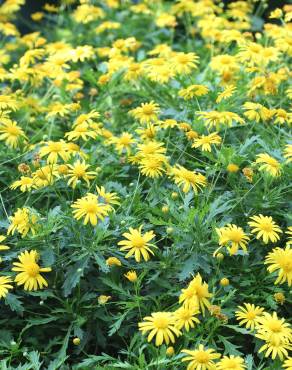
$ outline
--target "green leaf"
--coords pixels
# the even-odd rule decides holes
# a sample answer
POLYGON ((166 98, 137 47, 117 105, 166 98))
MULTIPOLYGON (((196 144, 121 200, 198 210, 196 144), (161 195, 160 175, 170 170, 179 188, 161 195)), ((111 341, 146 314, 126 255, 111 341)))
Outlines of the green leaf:
POLYGON ((28 353, 27 358, 28 358, 30 362, 33 367, 33 370, 37 370, 41 369, 41 366, 43 362, 40 362, 40 356, 39 352, 35 351, 33 351, 28 353))
POLYGON ((65 276, 65 280, 62 287, 63 288, 64 296, 66 297, 69 295, 79 282, 81 277, 83 276, 84 270, 87 266, 89 261, 89 256, 85 256, 80 260, 68 269, 68 270, 65 276))
POLYGON ((218 335, 218 337, 223 344, 225 349, 224 353, 228 353, 228 354, 237 356, 241 356, 242 354, 241 352, 236 349, 239 348, 239 347, 233 344, 229 341, 225 337, 218 335))
POLYGON ((243 328, 233 325, 225 325, 223 326, 231 329, 235 331, 236 332, 247 335, 252 335, 249 331, 243 328))
POLYGON ((22 314, 24 310, 24 308, 21 301, 20 300, 17 296, 11 293, 9 293, 5 298, 5 304, 9 306, 11 310, 16 312, 20 314, 22 314))

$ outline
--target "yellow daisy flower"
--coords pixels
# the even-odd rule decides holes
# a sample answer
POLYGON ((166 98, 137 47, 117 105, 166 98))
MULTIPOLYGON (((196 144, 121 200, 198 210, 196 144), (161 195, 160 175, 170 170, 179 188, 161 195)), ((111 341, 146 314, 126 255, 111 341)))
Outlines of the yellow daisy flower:
POLYGON ((33 290, 41 289, 48 286, 47 282, 40 273, 43 272, 50 272, 52 268, 48 267, 42 268, 37 264, 38 256, 37 251, 33 250, 29 252, 26 250, 19 255, 18 258, 20 262, 14 262, 13 265, 16 266, 12 268, 12 271, 20 272, 15 276, 15 282, 19 285, 24 285, 24 290, 32 291, 33 290))

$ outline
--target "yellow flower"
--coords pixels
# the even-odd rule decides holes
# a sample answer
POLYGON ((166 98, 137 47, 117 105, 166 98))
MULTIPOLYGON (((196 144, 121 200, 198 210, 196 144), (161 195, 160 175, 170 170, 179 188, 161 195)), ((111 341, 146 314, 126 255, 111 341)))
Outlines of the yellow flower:
POLYGON ((165 172, 164 166, 167 162, 167 158, 165 156, 161 155, 147 155, 147 156, 141 159, 139 163, 139 168, 142 174, 148 177, 153 178, 157 178, 163 175, 163 172, 165 172))
POLYGON ((212 58, 210 64, 210 68, 215 71, 217 71, 222 74, 226 72, 233 73, 239 69, 239 65, 235 56, 233 56, 226 54, 222 54, 224 55, 218 55, 212 58))
POLYGON ((55 141, 48 141, 45 146, 40 149, 39 153, 40 157, 43 157, 48 155, 47 159, 47 163, 52 164, 57 163, 58 159, 58 157, 60 157, 65 161, 66 161, 70 158, 70 154, 68 153, 66 143, 63 141, 53 142, 55 141))
POLYGON ((141 231, 143 226, 142 224, 138 229, 129 228, 129 233, 124 233, 123 236, 128 240, 123 240, 117 243, 121 246, 120 251, 128 251, 125 257, 126 259, 134 255, 136 261, 139 262, 141 261, 141 257, 146 261, 150 260, 150 255, 155 255, 151 248, 158 248, 153 244, 149 243, 155 236, 154 231, 149 231, 144 234, 143 235, 141 231))
MULTIPOLYGON (((0 244, 0 251, 7 250, 11 249, 10 248, 9 246, 2 244, 0 244)), ((6 241, 6 236, 2 235, 0 235, 0 243, 2 243, 5 239, 6 241)))
POLYGON ((287 144, 285 147, 283 156, 284 156, 285 159, 286 157, 286 163, 290 163, 292 160, 292 144, 287 144))
POLYGON ((271 273, 277 271, 278 275, 277 280, 276 278, 275 284, 282 284, 287 281, 289 287, 292 285, 292 249, 290 249, 290 245, 286 245, 286 249, 280 248, 275 248, 266 256, 265 263, 269 265, 267 268, 268 272, 271 273))
POLYGON ((139 329, 144 334, 150 331, 147 339, 149 343, 155 336, 155 345, 159 346, 166 342, 167 346, 170 342, 173 343, 175 342, 175 337, 181 336, 181 332, 176 328, 175 323, 174 315, 170 312, 156 312, 144 318, 144 322, 138 323, 139 329))
POLYGON ((275 177, 279 176, 280 174, 281 169, 280 168, 280 164, 276 159, 265 153, 262 153, 257 155, 257 158, 255 163, 257 163, 261 164, 259 168, 260 171, 265 171, 272 176, 275 177))
POLYGON ((281 361, 283 361, 285 357, 288 357, 288 351, 291 350, 291 344, 285 340, 278 340, 270 339, 272 340, 267 340, 263 346, 257 351, 260 353, 266 350, 265 357, 271 356, 273 360, 275 360, 277 356, 278 356, 281 361))
POLYGON ((180 165, 178 165, 174 168, 172 168, 170 174, 174 177, 174 181, 178 186, 182 187, 182 191, 185 193, 189 192, 191 188, 192 188, 196 195, 198 192, 198 190, 200 190, 207 185, 207 180, 205 176, 201 174, 194 171, 187 170, 187 169, 180 165))
POLYGON ((83 197, 79 199, 70 206, 75 209, 73 211, 74 218, 78 220, 84 217, 84 225, 90 222, 92 226, 96 226, 99 219, 100 220, 104 220, 104 218, 108 216, 109 212, 111 211, 111 207, 109 205, 103 204, 98 201, 98 197, 93 194, 89 193, 83 197))
POLYGON ((9 291, 9 289, 13 289, 13 286, 9 283, 12 283, 12 281, 10 277, 6 276, 0 276, 0 299, 3 298, 5 298, 9 291))
POLYGON ((170 65, 174 72, 179 75, 184 74, 190 74, 192 70, 197 68, 198 62, 199 60, 198 56, 194 53, 190 53, 176 52, 178 53, 173 53, 173 55, 170 60, 170 65))
POLYGON ((227 278, 222 278, 220 281, 220 285, 224 287, 229 285, 230 283, 229 279, 227 278))
POLYGON ((274 298, 276 302, 282 305, 284 304, 285 300, 285 295, 283 293, 279 292, 278 292, 274 294, 274 298))
POLYGON ((10 234, 14 235, 15 231, 17 231, 23 236, 21 237, 25 237, 30 230, 34 236, 35 232, 35 225, 37 222, 37 216, 31 213, 28 208, 21 208, 23 209, 18 209, 14 214, 14 215, 9 217, 10 221, 11 222, 9 227, 8 228, 7 232, 8 236, 10 234))
POLYGON ((12 96, 6 95, 0 95, 0 110, 9 110, 16 111, 18 108, 18 102, 12 96))
POLYGON ((33 180, 31 177, 23 176, 21 176, 20 180, 17 180, 11 184, 10 188, 13 189, 20 188, 21 192, 31 191, 33 187, 35 187, 33 180))
POLYGON ((205 349, 203 345, 201 344, 200 344, 197 349, 193 350, 182 349, 184 350, 180 351, 188 356, 181 359, 184 363, 186 361, 190 362, 188 366, 188 370, 214 370, 215 368, 215 364, 213 360, 220 358, 220 354, 215 352, 213 349, 205 349))
POLYGON ((284 369, 285 367, 285 370, 292 370, 292 358, 290 357, 289 357, 284 361, 283 366, 284 369))
POLYGON ((91 138, 95 139, 97 136, 97 132, 90 127, 88 123, 84 122, 83 123, 76 125, 73 130, 66 133, 65 136, 68 140, 72 140, 75 141, 79 139, 80 138, 85 141, 88 141, 89 138, 91 138))
POLYGON ((262 238, 263 242, 266 244, 270 241, 274 243, 278 240, 280 239, 279 234, 283 232, 282 231, 278 225, 273 221, 272 217, 268 216, 264 216, 261 214, 257 215, 259 216, 253 216, 249 218, 253 221, 248 222, 249 226, 253 227, 252 228, 251 232, 255 234, 256 234, 256 238, 258 239, 262 238))
POLYGON ((264 122, 270 118, 270 111, 265 107, 258 103, 247 102, 243 104, 243 109, 247 111, 244 112, 244 116, 248 118, 250 121, 254 121, 259 122, 260 120, 264 121, 264 122))
POLYGON ((162 13, 156 18, 155 22, 157 26, 161 28, 168 27, 175 27, 177 24, 175 16, 172 15, 168 13, 162 13))
POLYGON ((282 342, 288 341, 292 341, 292 331, 289 324, 285 320, 284 318, 278 318, 277 313, 275 312, 271 313, 264 312, 262 316, 257 320, 256 327, 256 332, 255 336, 258 338, 268 342, 272 342, 280 344, 282 342))
POLYGON ((169 356, 173 356, 175 352, 175 351, 173 346, 168 346, 170 347, 167 347, 166 351, 166 355, 169 356))
POLYGON ((235 173, 239 171, 239 166, 233 163, 229 163, 227 166, 227 171, 231 173, 235 173))
POLYGON ((282 17, 283 15, 283 11, 279 8, 277 8, 273 10, 270 14, 269 18, 274 19, 278 19, 282 17))
POLYGON ((95 171, 87 171, 87 169, 91 166, 82 161, 78 160, 72 165, 68 165, 69 169, 68 174, 65 176, 69 177, 68 183, 69 187, 71 184, 72 188, 75 188, 77 184, 77 181, 81 180, 81 179, 85 181, 89 188, 90 184, 90 180, 95 178, 97 174, 95 171))
MULTIPOLYGON (((249 240, 249 238, 244 232, 242 228, 237 226, 237 225, 232 224, 228 224, 224 227, 218 228, 216 228, 216 231, 219 237, 219 244, 221 247, 226 246, 231 256, 237 253, 238 249, 238 248, 242 248, 246 253, 247 251, 247 244, 249 240)), ((213 254, 215 255, 218 250, 213 254)))
POLYGON ((218 145, 221 143, 221 137, 216 133, 218 132, 215 132, 208 135, 203 135, 198 138, 194 139, 194 141, 192 147, 197 148, 201 147, 202 151, 206 151, 211 152, 211 144, 218 145))
POLYGON ((111 296, 101 295, 98 297, 98 303, 101 305, 103 305, 107 303, 111 298, 111 296))
POLYGON ((188 332, 190 329, 195 327, 195 322, 196 324, 200 323, 199 319, 194 316, 199 313, 198 309, 194 307, 190 307, 182 306, 174 312, 175 323, 176 327, 180 330, 183 328, 188 332))
MULTIPOLYGON (((0 140, 4 140, 6 144, 12 148, 16 148, 18 145, 19 141, 21 137, 26 138, 26 136, 24 132, 20 126, 18 126, 16 122, 8 120, 4 122, 0 122, 0 140)), ((1 114, 0 116, 0 121, 1 119, 1 114)))
POLYGON ((81 342, 81 341, 79 337, 75 337, 75 339, 74 337, 72 341, 74 345, 78 346, 81 342))
POLYGON ((131 150, 131 145, 136 142, 132 135, 126 132, 123 132, 121 136, 119 137, 112 137, 110 140, 110 142, 114 144, 116 148, 116 150, 121 154, 125 149, 128 154, 129 154, 131 150))
POLYGON ((15 278, 15 282, 19 285, 24 285, 24 289, 29 291, 34 290, 41 289, 48 286, 47 282, 40 273, 43 272, 50 272, 52 268, 48 267, 42 268, 37 264, 38 255, 35 250, 30 251, 30 252, 26 250, 19 255, 18 258, 20 262, 14 262, 13 265, 16 266, 12 268, 12 271, 16 271, 20 273, 18 273, 15 278))
POLYGON ((41 167, 36 171, 32 173, 33 183, 37 188, 41 188, 46 186, 51 185, 54 183, 54 179, 59 175, 57 168, 55 165, 50 164, 50 165, 45 166, 41 167))
POLYGON ((100 187, 96 186, 96 190, 103 203, 108 204, 113 210, 112 204, 116 205, 120 205, 120 203, 119 198, 115 192, 106 192, 105 188, 102 186, 100 187))
POLYGON ((209 90, 208 89, 206 86, 202 85, 191 85, 187 87, 187 88, 179 90, 179 96, 183 98, 185 99, 183 100, 188 100, 193 98, 197 96, 202 96, 207 94, 209 90))
POLYGON ((231 127, 233 123, 233 122, 243 124, 244 120, 237 114, 232 112, 226 111, 221 112, 217 111, 211 111, 205 112, 201 111, 197 111, 196 113, 199 118, 199 119, 203 119, 205 120, 205 124, 209 129, 215 127, 218 131, 221 125, 225 125, 231 127))
POLYGON ((137 279, 138 278, 136 272, 132 270, 130 271, 129 271, 125 274, 123 275, 131 282, 135 282, 137 279))
POLYGON ((118 258, 114 257, 109 257, 108 259, 107 257, 106 264, 109 266, 121 266, 122 264, 120 260, 118 258))
POLYGON ((241 357, 232 355, 230 357, 226 356, 223 357, 218 363, 216 369, 221 370, 242 370, 246 369, 246 366, 243 359, 241 357))
POLYGON ((221 101, 226 99, 232 96, 236 90, 236 87, 232 85, 228 86, 227 86, 224 91, 223 91, 218 95, 216 99, 216 103, 220 103, 221 101))
POLYGON ((134 109, 130 111, 130 114, 134 116, 134 118, 139 120, 141 124, 147 124, 152 122, 156 122, 158 119, 158 115, 160 111, 159 105, 153 101, 152 101, 148 103, 142 103, 141 106, 134 109))
POLYGON ((182 292, 179 298, 179 303, 183 303, 184 306, 189 307, 199 307, 204 317, 205 311, 205 307, 209 309, 210 305, 209 298, 213 296, 208 290, 208 284, 202 281, 202 276, 198 273, 195 278, 191 281, 186 289, 182 289, 182 292))
POLYGON ((238 307, 240 311, 236 311, 235 314, 236 317, 239 322, 239 325, 243 326, 243 325, 248 329, 254 330, 258 319, 263 313, 264 309, 258 306, 253 305, 255 304, 244 303, 245 307, 241 306, 238 307))

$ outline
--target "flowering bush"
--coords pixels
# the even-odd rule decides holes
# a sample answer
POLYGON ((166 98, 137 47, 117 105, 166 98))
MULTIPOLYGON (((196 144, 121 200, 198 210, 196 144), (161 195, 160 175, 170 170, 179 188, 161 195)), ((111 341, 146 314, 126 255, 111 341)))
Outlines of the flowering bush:
POLYGON ((292 5, 273 10, 265 24, 260 16, 267 2, 252 0, 231 2, 228 6, 215 0, 142 1, 112 0, 64 0, 57 6, 46 4, 42 10, 31 14, 31 32, 22 36, 17 28, 19 11, 25 0, 5 0, 0 7, 0 106, 1 220, 0 251, 1 255, 0 296, 1 323, 0 336, 1 369, 67 370, 108 369, 268 370, 291 369, 292 330, 289 323, 290 288, 292 283, 292 220, 288 201, 291 176, 292 146, 289 138, 292 116, 289 110, 292 96, 290 64, 292 55, 291 36, 292 5))

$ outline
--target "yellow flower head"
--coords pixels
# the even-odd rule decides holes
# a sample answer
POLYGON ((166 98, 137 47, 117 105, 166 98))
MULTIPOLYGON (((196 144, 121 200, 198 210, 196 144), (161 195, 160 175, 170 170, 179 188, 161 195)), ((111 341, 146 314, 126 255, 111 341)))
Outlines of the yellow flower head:
POLYGON ((244 230, 236 225, 232 224, 229 224, 224 227, 219 228, 215 228, 219 238, 219 245, 222 246, 226 246, 231 256, 237 253, 238 249, 242 247, 243 251, 247 252, 247 244, 249 240, 249 237, 245 234, 244 230))
POLYGON ((111 296, 101 295, 98 297, 98 303, 101 305, 103 305, 107 303, 111 298, 111 296))
POLYGON ((244 307, 242 306, 238 306, 239 310, 235 312, 235 315, 238 321, 239 321, 239 325, 243 326, 243 325, 248 329, 254 330, 256 324, 258 319, 262 314, 264 310, 264 309, 260 307, 253 304, 248 303, 244 303, 244 307))
POLYGON ((130 282, 134 282, 136 281, 138 277, 137 278, 137 273, 135 271, 131 270, 132 271, 129 271, 125 274, 124 275, 130 282))
POLYGON ((215 368, 215 364, 213 360, 220 358, 220 354, 215 352, 215 350, 211 349, 206 349, 201 343, 196 350, 187 350, 185 349, 181 351, 183 353, 187 355, 187 356, 182 359, 183 362, 187 361, 189 362, 188 369, 195 370, 214 370, 215 368))
POLYGON ((257 155, 257 158, 255 163, 260 164, 259 170, 261 171, 265 171, 266 172, 272 176, 275 177, 279 176, 281 171, 280 164, 276 159, 265 153, 262 153, 257 155))
POLYGON ((201 174, 194 171, 187 170, 187 169, 180 165, 175 166, 177 167, 172 168, 170 173, 174 177, 174 181, 178 186, 182 187, 182 191, 185 193, 189 192, 192 188, 196 195, 197 194, 199 189, 200 190, 207 185, 207 180, 205 176, 201 174))
POLYGON ((241 357, 232 355, 230 356, 231 357, 225 356, 221 359, 217 365, 216 369, 221 370, 242 370, 246 369, 246 366, 243 359, 241 357))
POLYGON ((126 239, 117 243, 121 246, 120 251, 127 251, 125 258, 128 258, 134 255, 136 261, 139 262, 143 259, 147 262, 150 258, 150 255, 155 255, 151 248, 158 248, 153 244, 149 243, 155 236, 154 231, 149 231, 142 235, 142 230, 143 224, 137 229, 129 228, 129 232, 122 234, 126 239))
POLYGON ((130 111, 130 113, 135 119, 139 120, 141 124, 147 124, 152 122, 156 122, 158 119, 158 115, 160 111, 159 105, 153 101, 152 101, 148 103, 142 103, 141 106, 134 109, 130 111))
POLYGON ((210 307, 210 303, 209 299, 212 295, 208 290, 208 284, 202 281, 202 276, 198 273, 189 284, 187 288, 182 290, 182 292, 179 298, 179 303, 183 303, 184 306, 192 308, 195 307, 199 307, 203 315, 205 314, 205 307, 208 308, 210 307))
POLYGON ((175 323, 175 319, 173 313, 169 312, 155 312, 149 316, 145 317, 143 322, 138 323, 139 329, 144 334, 150 332, 148 336, 148 343, 155 337, 155 345, 159 346, 166 342, 167 346, 170 342, 173 343, 175 342, 175 338, 181 335, 180 330, 176 327, 175 323))
POLYGON ((43 268, 39 266, 37 262, 38 258, 38 253, 34 250, 30 251, 24 251, 18 256, 19 262, 14 262, 13 265, 16 266, 12 268, 12 271, 16 271, 20 273, 18 273, 15 278, 15 282, 19 285, 24 285, 24 289, 29 291, 34 290, 41 289, 48 286, 47 282, 40 273, 43 272, 50 272, 52 268, 48 267, 43 268))
POLYGON ((90 222, 92 226, 96 226, 99 219, 100 220, 104 220, 104 218, 108 216, 109 212, 111 211, 111 207, 109 205, 100 203, 98 200, 98 196, 94 194, 88 193, 87 195, 79 199, 70 206, 74 208, 73 213, 74 217, 78 220, 84 217, 84 225, 90 222))
POLYGON ((255 336, 258 338, 268 342, 272 342, 275 344, 279 344, 286 341, 287 342, 292 341, 292 331, 289 324, 285 320, 284 318, 278 318, 276 311, 271 314, 270 313, 264 312, 262 316, 257 320, 256 327, 256 332, 255 336))
POLYGON ((183 327, 187 332, 191 329, 189 328, 194 328, 196 324, 200 323, 199 319, 194 316, 199 313, 199 309, 195 307, 192 307, 182 306, 174 312, 175 322, 176 322, 176 326, 180 331, 183 327))
POLYGON ((107 257, 106 264, 109 266, 121 266, 122 264, 120 260, 118 258, 114 257, 109 257, 108 259, 107 257))
POLYGON ((268 272, 271 273, 277 271, 278 275, 277 280, 276 278, 275 284, 282 284, 287 281, 289 287, 292 285, 292 250, 288 244, 285 249, 281 248, 276 248, 271 251, 267 256, 264 263, 269 265, 267 268, 268 272))
POLYGON ((215 132, 208 135, 203 135, 197 138, 195 138, 193 143, 192 147, 197 148, 199 148, 200 147, 202 151, 206 151, 211 152, 211 145, 219 145, 221 142, 221 137, 216 133, 218 132, 215 132))
POLYGON ((95 178, 97 174, 95 171, 88 171, 89 165, 82 161, 78 160, 72 165, 68 165, 69 170, 67 175, 65 176, 69 177, 68 184, 72 186, 72 189, 76 187, 78 181, 83 180, 84 180, 89 188, 90 184, 90 180, 95 178))
POLYGON ((251 221, 248 222, 249 226, 253 228, 252 229, 251 232, 255 234, 257 239, 262 239, 265 244, 266 244, 270 241, 274 243, 280 239, 279 234, 283 232, 282 231, 278 225, 273 221, 272 217, 268 216, 264 216, 261 214, 257 215, 259 216, 254 216, 250 217, 251 221))
MULTIPOLYGON (((0 251, 7 250, 11 249, 10 248, 10 247, 4 244, 0 244, 0 251)), ((6 238, 6 236, 2 235, 0 235, 0 243, 2 243, 6 238)))
POLYGON ((5 298, 11 288, 12 290, 13 288, 12 284, 11 286, 12 281, 10 277, 8 276, 0 276, 0 299, 3 298, 5 298))

